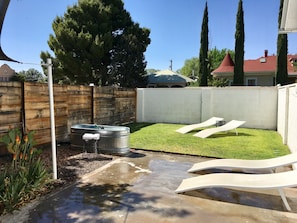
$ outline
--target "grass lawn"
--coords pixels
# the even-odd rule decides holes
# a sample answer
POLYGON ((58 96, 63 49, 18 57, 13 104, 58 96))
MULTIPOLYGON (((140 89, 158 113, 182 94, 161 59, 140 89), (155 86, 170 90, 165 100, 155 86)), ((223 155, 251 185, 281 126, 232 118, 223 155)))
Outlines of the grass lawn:
POLYGON ((281 137, 276 131, 255 129, 239 128, 237 129, 238 135, 234 131, 218 133, 207 138, 203 139, 192 136, 200 129, 185 134, 181 134, 174 131, 183 126, 179 124, 147 123, 134 123, 127 125, 131 129, 130 140, 130 147, 146 150, 169 152, 183 154, 197 155, 210 157, 225 158, 259 159, 270 158, 287 154, 290 152, 287 146, 283 145, 281 137))

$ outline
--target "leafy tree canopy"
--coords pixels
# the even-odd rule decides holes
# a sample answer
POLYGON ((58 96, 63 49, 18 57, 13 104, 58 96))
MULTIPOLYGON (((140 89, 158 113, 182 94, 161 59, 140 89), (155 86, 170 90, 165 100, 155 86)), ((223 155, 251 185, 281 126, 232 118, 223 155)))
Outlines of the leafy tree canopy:
MULTIPOLYGON (((68 8, 66 13, 61 17, 56 17, 52 25, 54 33, 50 35, 48 42, 50 49, 55 53, 55 58, 52 57, 54 68, 53 74, 55 83, 59 81, 64 83, 81 84, 95 83, 97 85, 104 86, 117 85, 125 87, 135 87, 143 84, 143 77, 145 73, 146 62, 143 54, 150 43, 149 30, 145 28, 141 28, 138 23, 134 23, 131 18, 129 13, 124 9, 122 0, 79 0, 78 3, 68 8)), ((41 57, 44 62, 46 57, 51 55, 47 52, 42 52, 41 57)))
POLYGON ((152 68, 151 68, 150 69, 146 69, 146 73, 149 74, 154 73, 160 70, 152 68))
POLYGON ((14 81, 29 82, 45 82, 46 80, 45 76, 40 72, 37 70, 33 68, 30 68, 30 69, 26 71, 24 70, 19 72, 12 78, 14 81))
MULTIPOLYGON (((215 47, 208 52, 208 65, 210 72, 211 72, 217 68, 218 68, 228 51, 231 56, 234 60, 234 50, 230 50, 225 48, 220 50, 215 47)), ((185 60, 184 66, 180 69, 181 73, 182 74, 189 77, 193 76, 198 77, 199 67, 199 58, 197 57, 193 57, 193 58, 185 60)))
POLYGON ((196 77, 196 79, 199 75, 198 76, 199 68, 199 58, 197 57, 193 57, 193 58, 185 60, 184 65, 180 70, 181 71, 179 72, 185 76, 192 77, 196 77))

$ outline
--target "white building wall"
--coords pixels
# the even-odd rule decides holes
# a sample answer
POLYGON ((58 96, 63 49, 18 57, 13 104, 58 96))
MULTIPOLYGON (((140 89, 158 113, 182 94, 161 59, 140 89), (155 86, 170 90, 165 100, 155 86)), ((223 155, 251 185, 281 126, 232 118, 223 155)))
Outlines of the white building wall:
POLYGON ((204 88, 156 88, 145 88, 137 89, 137 122, 155 122, 178 123, 187 124, 194 123, 198 123, 214 116, 225 118, 226 122, 233 119, 246 121, 245 127, 251 128, 276 129, 277 119, 277 88, 273 87, 230 87, 218 88, 206 87, 204 88))
POLYGON ((278 133, 282 136, 284 145, 285 144, 287 144, 287 130, 288 130, 287 126, 288 122, 287 121, 288 103, 288 88, 284 87, 280 87, 278 91, 278 108, 277 125, 277 129, 278 133))
POLYGON ((292 152, 297 152, 297 84, 291 84, 293 85, 289 85, 282 87, 279 88, 279 100, 278 127, 278 131, 281 135, 283 138, 284 145, 286 143, 292 152))
POLYGON ((288 135, 287 144, 291 150, 293 152, 297 152, 297 85, 294 85, 296 86, 290 88, 289 91, 289 98, 288 121, 288 135))
POLYGON ((207 117, 209 113, 213 116, 225 117, 223 118, 227 121, 234 120, 245 120, 246 122, 245 127, 254 128, 272 129, 276 130, 277 106, 277 89, 274 87, 228 87, 226 88, 210 88, 203 91, 202 113, 202 117, 207 117))
POLYGON ((184 89, 176 88, 138 88, 137 91, 137 107, 136 118, 137 122, 152 122, 175 123, 190 123, 194 122, 197 123, 201 122, 200 115, 201 105, 200 101, 201 95, 201 89, 183 88, 184 89))

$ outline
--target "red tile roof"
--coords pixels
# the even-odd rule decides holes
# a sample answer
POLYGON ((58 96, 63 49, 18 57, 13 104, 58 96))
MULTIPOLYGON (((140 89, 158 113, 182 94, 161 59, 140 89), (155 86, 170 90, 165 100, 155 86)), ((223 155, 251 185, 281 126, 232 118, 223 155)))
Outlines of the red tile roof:
POLYGON ((222 62, 218 68, 213 71, 213 73, 233 73, 234 69, 234 63, 229 53, 229 51, 225 56, 222 62))
MULTIPOLYGON (((247 73, 258 73, 275 72, 276 70, 277 61, 277 57, 276 55, 268 56, 266 50, 265 56, 259 58, 254 60, 245 60, 244 63, 244 72, 247 73)), ((224 59, 218 68, 213 71, 212 73, 216 74, 225 73, 232 73, 233 75, 234 68, 234 64, 231 57, 229 53, 227 53, 224 59)), ((291 61, 294 60, 297 62, 297 55, 288 55, 288 74, 295 75, 297 75, 297 69, 294 69, 293 64, 291 61)))

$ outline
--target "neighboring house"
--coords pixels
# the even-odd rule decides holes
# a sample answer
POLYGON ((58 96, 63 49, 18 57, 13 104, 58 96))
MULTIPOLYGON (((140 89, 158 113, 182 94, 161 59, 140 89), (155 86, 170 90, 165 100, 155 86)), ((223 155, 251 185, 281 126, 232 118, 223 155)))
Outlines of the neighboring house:
POLYGON ((147 75, 147 87, 150 88, 163 87, 167 88, 180 87, 184 87, 188 86, 190 82, 195 82, 192 79, 172 71, 173 70, 163 70, 147 75))
POLYGON ((7 64, 3 64, 0 68, 0 80, 1 82, 5 82, 10 81, 10 80, 15 74, 15 70, 11 69, 7 64))
MULTIPOLYGON (((264 56, 254 60, 244 60, 244 84, 247 86, 275 86, 275 79, 277 63, 277 56, 273 55, 269 56, 268 54, 268 50, 264 50, 264 56)), ((224 78, 229 80, 229 85, 232 85, 233 79, 234 67, 234 63, 229 53, 228 52, 219 67, 212 72, 213 77, 218 78, 224 78)), ((288 78, 289 83, 295 83, 297 79, 297 69, 294 65, 297 61, 297 55, 288 55, 288 78)))

